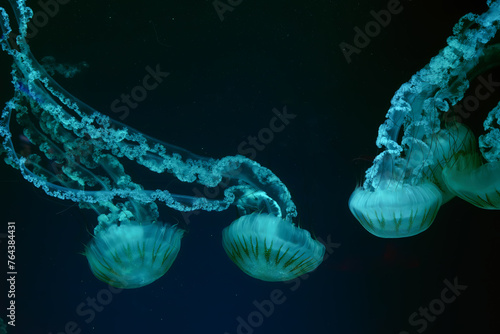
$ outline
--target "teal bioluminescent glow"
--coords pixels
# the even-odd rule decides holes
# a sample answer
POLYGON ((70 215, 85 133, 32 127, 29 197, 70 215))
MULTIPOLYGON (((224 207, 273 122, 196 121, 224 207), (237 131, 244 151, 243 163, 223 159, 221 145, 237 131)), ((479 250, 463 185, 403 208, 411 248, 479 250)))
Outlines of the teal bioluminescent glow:
POLYGON ((114 286, 125 288, 141 287, 158 279, 170 268, 179 251, 183 229, 159 221, 158 205, 162 204, 174 210, 185 212, 195 210, 222 211, 234 204, 242 216, 224 231, 224 246, 231 259, 248 274, 259 279, 272 281, 287 280, 314 269, 321 263, 325 248, 307 232, 295 226, 291 220, 297 216, 296 207, 287 188, 272 171, 243 156, 229 156, 217 159, 198 156, 184 149, 147 136, 98 112, 63 89, 32 54, 26 40, 28 23, 34 12, 21 0, 10 0, 16 19, 18 33, 14 36, 7 11, 0 7, 0 21, 2 29, 1 45, 3 50, 13 58, 12 79, 14 94, 3 109, 0 125, 3 157, 8 164, 21 172, 24 178, 53 197, 76 202, 83 208, 92 209, 98 214, 98 224, 94 230, 94 237, 84 250, 91 268, 97 278, 114 286), (167 189, 148 189, 132 180, 123 161, 133 162, 163 176, 169 175, 184 183, 194 183, 207 187, 217 187, 224 181, 224 195, 217 199, 172 193, 167 189), (20 129, 38 151, 27 155, 21 153, 13 138, 14 126, 20 129), (249 249, 259 252, 264 247, 264 253, 250 258, 234 255, 242 250, 230 249, 229 244, 240 245, 240 240, 249 249), (269 249, 274 258, 266 255, 269 249), (289 268, 286 275, 283 268, 289 268))
POLYGON ((500 25, 500 2, 488 0, 489 10, 482 15, 466 14, 454 28, 454 35, 448 39, 448 45, 395 93, 385 121, 379 128, 377 146, 384 149, 375 159, 372 166, 367 170, 364 184, 353 192, 349 201, 350 210, 367 231, 379 237, 395 238, 412 236, 424 231, 431 225, 441 205, 456 195, 480 208, 500 210, 500 105, 491 110, 484 124, 485 133, 478 138, 465 126, 453 119, 452 107, 464 98, 470 81, 498 64, 500 45, 492 43, 500 25))

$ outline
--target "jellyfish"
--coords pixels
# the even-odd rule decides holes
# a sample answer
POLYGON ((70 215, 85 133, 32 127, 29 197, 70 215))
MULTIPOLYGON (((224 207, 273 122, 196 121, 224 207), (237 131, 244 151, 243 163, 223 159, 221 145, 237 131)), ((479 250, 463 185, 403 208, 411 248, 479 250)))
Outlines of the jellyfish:
MULTIPOLYGON (((0 7, 1 49, 13 58, 12 77, 14 96, 7 102, 0 119, 1 152, 7 164, 19 170, 24 178, 50 196, 78 203, 80 208, 93 210, 97 216, 97 222, 92 239, 84 251, 92 271, 97 278, 111 285, 122 288, 138 288, 154 282, 168 271, 179 252, 184 230, 177 225, 164 222, 160 219, 159 204, 177 212, 202 211, 221 211, 235 206, 241 217, 224 230, 224 248, 231 259, 246 273, 256 278, 269 281, 288 280, 315 269, 322 262, 325 247, 293 222, 298 212, 286 186, 272 171, 243 156, 228 156, 217 159, 197 155, 185 149, 151 137, 98 112, 62 88, 32 54, 26 40, 28 23, 34 12, 21 0, 9 0, 16 19, 18 34, 14 36, 6 9, 0 7), (198 184, 207 188, 219 187, 225 190, 218 198, 198 197, 177 190, 148 188, 134 181, 127 169, 133 163, 145 171, 159 174, 180 184, 198 184), (14 139, 19 131, 38 149, 27 155, 20 152, 14 139), (251 250, 253 257, 246 256, 251 250)), ((75 75, 75 69, 58 65, 60 71, 69 71, 68 76, 75 75)))
POLYGON ((242 271, 255 278, 266 281, 287 281, 313 270, 321 263, 325 250, 324 246, 316 240, 312 239, 309 232, 299 228, 271 214, 258 214, 254 213, 239 218, 223 230, 223 245, 226 252, 231 259, 242 271))
POLYGON ((479 137, 479 146, 481 154, 476 151, 470 152, 464 152, 455 158, 455 163, 448 165, 443 171, 443 178, 445 183, 453 194, 463 199, 480 208, 492 210, 500 210, 500 130, 498 127, 500 124, 500 105, 497 105, 490 113, 484 123, 484 127, 487 132, 479 137))
POLYGON ((500 155, 499 106, 490 112, 484 124, 486 134, 477 138, 467 126, 449 117, 453 106, 463 98, 471 80, 495 65, 500 46, 491 42, 496 35, 500 24, 500 2, 488 1, 489 10, 481 15, 466 14, 454 27, 454 35, 448 39, 448 45, 408 82, 402 85, 392 98, 386 121, 379 128, 377 146, 384 149, 374 160, 373 165, 367 170, 363 186, 355 189, 349 200, 349 208, 361 225, 373 235, 384 238, 397 238, 413 236, 426 230, 433 222, 442 204, 457 196, 479 207, 496 210, 500 209, 500 155))
MULTIPOLYGON (((184 231, 169 224, 158 222, 153 222, 142 216, 142 212, 133 212, 130 218, 122 219, 119 224, 113 223, 117 220, 106 220, 109 224, 102 222, 98 225, 99 229, 94 232, 95 236, 86 247, 84 252, 92 272, 97 278, 110 285, 121 288, 137 288, 150 284, 164 275, 169 269, 175 260, 180 249, 181 239, 184 231)), ((141 210, 145 207, 138 206, 141 210)))

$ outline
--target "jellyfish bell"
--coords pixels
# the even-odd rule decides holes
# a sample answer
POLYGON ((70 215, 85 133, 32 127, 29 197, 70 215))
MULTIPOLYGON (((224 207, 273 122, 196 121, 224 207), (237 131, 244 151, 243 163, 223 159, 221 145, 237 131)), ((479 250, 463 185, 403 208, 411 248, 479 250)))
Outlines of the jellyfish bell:
POLYGON ((158 222, 142 224, 128 220, 117 224, 113 224, 97 230, 94 237, 86 247, 84 252, 92 272, 98 279, 114 287, 130 289, 137 288, 150 284, 164 275, 169 269, 176 258, 180 248, 183 231, 174 226, 158 222))
POLYGON ((239 197, 235 203, 239 216, 243 216, 251 214, 255 212, 264 213, 268 213, 276 216, 281 218, 281 211, 280 207, 277 202, 270 197, 267 193, 261 190, 257 190, 250 188, 244 187, 246 188, 239 189, 237 193, 235 191, 235 196, 239 197))
POLYGON ((443 201, 443 205, 456 196, 456 193, 449 189, 446 183, 443 179, 443 170, 455 164, 458 156, 465 154, 471 154, 477 157, 477 143, 475 136, 469 128, 463 124, 455 122, 447 125, 447 127, 428 137, 423 140, 429 146, 428 153, 432 157, 427 157, 433 162, 425 168, 424 175, 440 189, 442 193, 443 201))
POLYGON ((459 157, 454 165, 447 168, 443 171, 443 179, 449 189, 457 196, 480 208, 494 210, 500 210, 500 162, 488 162, 484 164, 478 164, 479 159, 477 155, 471 154, 459 157))
POLYGON ((476 206, 485 209, 496 210, 500 210, 500 130, 497 125, 500 125, 500 103, 490 112, 484 123, 484 127, 487 132, 479 137, 479 149, 481 153, 477 151, 468 152, 464 152, 456 158, 456 162, 443 170, 443 177, 444 181, 448 187, 454 194, 476 206))
POLYGON ((375 159, 374 164, 377 168, 372 167, 367 173, 370 177, 370 183, 365 182, 364 186, 356 188, 349 199, 349 208, 353 215, 367 231, 378 237, 387 238, 399 238, 413 236, 427 230, 434 220, 443 200, 442 193, 436 185, 425 179, 415 179, 414 174, 415 168, 419 168, 423 157, 427 156, 428 145, 422 142, 408 147, 408 151, 396 158, 386 151, 381 154, 375 159))
POLYGON ((314 270, 322 262, 325 251, 325 246, 312 238, 309 232, 297 227, 291 223, 271 214, 263 213, 253 213, 239 218, 223 230, 223 247, 230 259, 244 272, 250 276, 265 281, 287 281, 314 270))
POLYGON ((410 185, 404 184, 388 188, 372 191, 366 190, 360 187, 354 191, 349 200, 349 207, 352 213, 365 229, 376 236, 384 238, 398 238, 414 236, 426 230, 432 223, 435 218, 442 201, 442 196, 440 190, 433 184, 428 182, 420 185, 410 185))

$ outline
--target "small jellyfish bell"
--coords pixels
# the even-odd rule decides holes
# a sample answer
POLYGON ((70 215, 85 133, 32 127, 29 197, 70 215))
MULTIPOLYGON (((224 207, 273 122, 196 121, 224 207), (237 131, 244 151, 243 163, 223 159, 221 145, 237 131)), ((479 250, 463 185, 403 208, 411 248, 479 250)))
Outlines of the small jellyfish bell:
POLYGON ((254 212, 266 212, 276 216, 281 216, 281 209, 277 202, 270 197, 266 192, 245 187, 238 190, 238 195, 240 198, 236 203, 236 207, 239 215, 242 216, 250 214, 254 212))
MULTIPOLYGON (((447 184, 443 179, 443 170, 448 168, 456 163, 457 157, 464 154, 468 155, 477 151, 477 142, 475 137, 471 130, 463 124, 454 122, 445 127, 435 134, 424 139, 424 142, 429 145, 429 154, 434 162, 424 170, 425 177, 433 182, 441 190, 444 204, 457 195, 452 190, 448 188, 447 184)), ((476 154, 473 154, 476 158, 480 157, 476 154)))
POLYGON ((98 279, 114 287, 131 289, 141 287, 150 284, 165 274, 171 266, 179 252, 183 230, 170 225, 158 222, 141 224, 127 220, 117 224, 111 224, 95 231, 95 236, 86 247, 85 253, 92 272, 98 279))

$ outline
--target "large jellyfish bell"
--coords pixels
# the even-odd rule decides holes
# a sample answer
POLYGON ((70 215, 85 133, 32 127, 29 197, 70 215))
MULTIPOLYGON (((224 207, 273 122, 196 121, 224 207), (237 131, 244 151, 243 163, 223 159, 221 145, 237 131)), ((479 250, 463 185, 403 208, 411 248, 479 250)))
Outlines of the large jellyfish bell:
POLYGON ((349 199, 350 210, 365 229, 378 237, 393 238, 413 236, 426 230, 433 222, 441 205, 457 195, 480 208, 500 210, 500 114, 498 106, 490 112, 484 124, 485 135, 480 136, 478 142, 474 135, 466 126, 455 121, 444 122, 453 105, 463 99, 470 80, 493 66, 500 53, 498 44, 489 45, 500 25, 500 5, 498 1, 488 1, 489 10, 480 16, 469 14, 465 15, 454 28, 454 35, 448 39, 448 45, 407 83, 403 84, 393 97, 386 121, 380 127, 376 145, 384 149, 375 159, 372 167, 367 170, 364 185, 356 189, 349 199))

